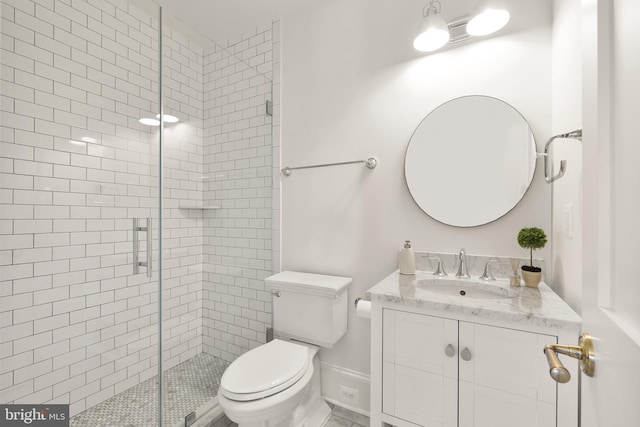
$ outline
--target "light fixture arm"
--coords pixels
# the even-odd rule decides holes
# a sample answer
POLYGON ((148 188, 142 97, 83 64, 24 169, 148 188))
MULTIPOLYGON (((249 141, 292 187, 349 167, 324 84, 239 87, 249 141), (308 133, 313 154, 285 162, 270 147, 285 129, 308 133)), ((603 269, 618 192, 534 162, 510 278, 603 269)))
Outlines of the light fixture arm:
POLYGON ((415 49, 422 52, 428 52, 439 49, 449 41, 450 37, 449 31, 446 23, 441 14, 441 3, 437 0, 431 0, 423 7, 423 13, 422 22, 413 43, 415 49))
POLYGON ((451 44, 458 43, 469 39, 473 37, 466 32, 465 28, 470 19, 470 15, 463 15, 465 16, 458 17, 448 22, 448 26, 451 36, 451 37, 448 43, 451 44))
POLYGON ((436 14, 441 13, 441 5, 440 1, 436 0, 431 0, 429 3, 424 6, 423 11, 423 18, 425 18, 432 12, 436 14))

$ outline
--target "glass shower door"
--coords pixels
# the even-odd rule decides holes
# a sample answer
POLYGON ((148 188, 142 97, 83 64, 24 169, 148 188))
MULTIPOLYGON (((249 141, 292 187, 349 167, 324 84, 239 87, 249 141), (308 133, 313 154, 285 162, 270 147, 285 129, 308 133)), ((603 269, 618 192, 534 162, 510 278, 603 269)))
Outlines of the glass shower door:
MULTIPOLYGON (((163 128, 163 248, 162 257, 163 267, 161 344, 162 348, 162 404, 163 426, 186 425, 210 408, 217 391, 214 378, 209 376, 213 358, 202 351, 202 304, 203 204, 204 169, 203 132, 203 37, 175 18, 163 8, 162 32, 163 36, 162 52, 163 64, 162 82, 164 119, 163 128)), ((218 380, 225 365, 219 365, 218 380)))
POLYGON ((165 122, 163 143, 164 149, 162 318, 163 426, 185 425, 204 415, 209 419, 224 369, 238 356, 266 341, 266 333, 271 321, 271 295, 264 290, 263 278, 271 275, 272 203, 272 108, 267 109, 267 101, 272 101, 273 27, 269 24, 246 33, 222 46, 208 39, 174 17, 163 7, 162 82, 165 122))
POLYGON ((25 406, 68 404, 72 426, 149 426, 158 424, 158 371, 159 283, 158 279, 160 134, 155 122, 140 123, 140 119, 157 119, 159 110, 159 8, 151 0, 113 1, 98 0, 66 1, 0 0, 2 20, 0 168, 0 404, 25 406))

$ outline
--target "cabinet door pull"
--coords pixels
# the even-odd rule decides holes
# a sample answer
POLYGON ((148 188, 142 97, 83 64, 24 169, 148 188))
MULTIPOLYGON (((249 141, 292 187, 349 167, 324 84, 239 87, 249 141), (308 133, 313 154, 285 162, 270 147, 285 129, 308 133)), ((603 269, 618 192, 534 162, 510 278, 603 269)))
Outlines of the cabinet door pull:
POLYGON ((445 355, 449 357, 453 357, 455 354, 455 349, 453 345, 451 344, 449 344, 445 349, 445 355))
POLYGON ((470 350, 466 347, 461 351, 460 355, 461 357, 464 361, 470 361, 472 358, 472 354, 470 350))

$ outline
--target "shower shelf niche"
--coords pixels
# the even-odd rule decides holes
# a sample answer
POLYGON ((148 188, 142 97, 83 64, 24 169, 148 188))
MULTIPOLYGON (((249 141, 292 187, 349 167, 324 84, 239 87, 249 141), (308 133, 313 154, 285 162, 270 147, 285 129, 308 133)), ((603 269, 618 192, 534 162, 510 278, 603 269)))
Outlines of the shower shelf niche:
POLYGON ((179 205, 179 209, 199 210, 218 210, 222 208, 219 206, 208 206, 188 205, 179 205))

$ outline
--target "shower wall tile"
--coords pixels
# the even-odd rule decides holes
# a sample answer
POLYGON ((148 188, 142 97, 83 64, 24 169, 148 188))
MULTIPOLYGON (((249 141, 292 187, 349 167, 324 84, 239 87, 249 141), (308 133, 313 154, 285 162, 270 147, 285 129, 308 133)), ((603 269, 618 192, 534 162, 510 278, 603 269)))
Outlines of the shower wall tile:
MULTIPOLYGON (((157 370, 157 283, 144 275, 131 275, 131 217, 157 217, 157 130, 137 123, 141 116, 154 116, 158 108, 157 21, 126 2, 43 0, 2 0, 2 54, 0 132, 0 311, 0 403, 70 403, 73 415, 153 376, 157 370)), ((204 220, 201 212, 179 209, 183 202, 203 203, 204 113, 203 49, 168 27, 164 34, 166 65, 164 70, 166 113, 180 117, 180 124, 166 126, 164 175, 168 186, 164 193, 165 216, 163 318, 165 322, 164 363, 167 368, 202 352, 202 301, 204 220)), ((154 233, 154 262, 157 266, 157 233, 154 233)))
MULTIPOLYGON (((130 217, 154 215, 156 187, 154 132, 136 121, 157 109, 155 20, 122 2, 115 4, 99 1, 71 3, 55 0, 39 2, 3 0, 2 120, 0 156, 2 195, 2 230, 4 234, 2 297, 2 335, 10 345, 1 345, 2 400, 6 402, 36 401, 71 402, 73 415, 156 374, 157 287, 143 275, 130 276, 130 217)), ((264 291, 263 280, 278 262, 272 258, 272 191, 277 193, 278 181, 272 178, 272 163, 271 119, 264 114, 264 102, 272 97, 271 83, 277 22, 222 48, 207 52, 169 28, 164 33, 166 113, 181 117, 181 124, 166 127, 165 149, 163 317, 165 321, 164 365, 171 367, 205 350, 230 360, 263 342, 266 328, 270 325, 270 296, 264 291), (204 211, 179 207, 221 204, 221 211, 204 211)))

